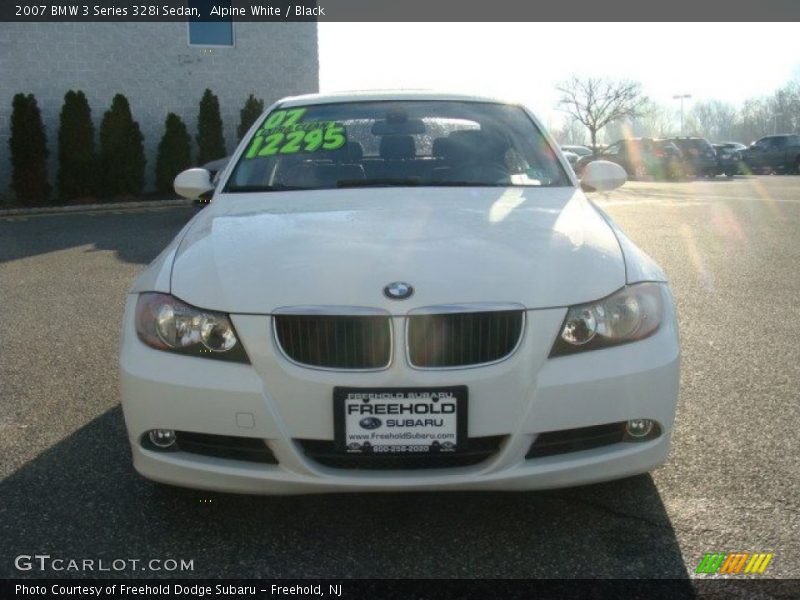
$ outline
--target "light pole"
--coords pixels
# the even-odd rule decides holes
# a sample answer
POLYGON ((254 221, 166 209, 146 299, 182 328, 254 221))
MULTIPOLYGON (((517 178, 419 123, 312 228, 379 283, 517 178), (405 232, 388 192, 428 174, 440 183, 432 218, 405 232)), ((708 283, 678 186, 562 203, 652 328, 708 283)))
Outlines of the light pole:
POLYGON ((778 130, 777 126, 779 117, 783 117, 783 113, 777 112, 775 113, 774 114, 774 134, 777 134, 778 130))
POLYGON ((692 97, 691 94, 681 94, 677 95, 673 95, 673 99, 680 100, 680 131, 682 137, 684 133, 684 99, 689 99, 692 97))

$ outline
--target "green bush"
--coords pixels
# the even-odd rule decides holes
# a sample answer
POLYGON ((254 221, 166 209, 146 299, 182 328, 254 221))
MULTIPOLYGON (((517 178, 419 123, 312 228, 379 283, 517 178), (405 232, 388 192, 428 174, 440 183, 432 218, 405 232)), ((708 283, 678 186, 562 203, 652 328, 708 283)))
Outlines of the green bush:
POLYGON ((124 95, 118 94, 113 97, 111 108, 104 114, 100 129, 100 159, 101 193, 105 196, 139 194, 144 186, 145 160, 142 135, 138 123, 133 120, 128 101, 124 95))
POLYGON ((96 190, 96 164, 94 128, 91 118, 91 109, 83 92, 69 90, 64 98, 64 102, 60 115, 60 124, 58 140, 58 150, 59 166, 57 176, 57 182, 60 195, 65 200, 82 197, 92 196, 96 190))
POLYGON ((245 102, 244 106, 240 112, 240 122, 237 131, 238 139, 241 140, 253 124, 264 111, 264 102, 262 99, 258 99, 251 93, 245 102))
POLYGON ((176 175, 191 166, 191 138, 183 121, 175 113, 168 113, 165 123, 165 132, 159 144, 156 165, 156 186, 159 192, 170 193, 173 189, 173 182, 176 175))
POLYGON ((47 175, 47 161, 48 153, 45 129, 35 97, 31 94, 27 95, 21 94, 14 95, 10 125, 9 149, 12 169, 11 186, 19 203, 33 205, 46 202, 49 196, 50 188, 47 175))
POLYGON ((206 89, 200 102, 197 123, 197 135, 198 151, 197 162, 200 166, 210 161, 224 157, 226 152, 223 130, 218 98, 210 90, 206 89))

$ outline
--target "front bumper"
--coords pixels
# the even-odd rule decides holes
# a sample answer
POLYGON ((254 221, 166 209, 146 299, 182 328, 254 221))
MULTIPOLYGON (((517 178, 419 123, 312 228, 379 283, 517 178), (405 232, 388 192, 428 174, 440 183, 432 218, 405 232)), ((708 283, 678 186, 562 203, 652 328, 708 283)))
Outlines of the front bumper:
MULTIPOLYGON (((120 357, 122 404, 136 471, 152 480, 200 489, 247 493, 282 494, 357 491, 424 490, 528 490, 577 485, 614 479, 649 471, 663 463, 668 453, 678 393, 679 359, 678 336, 670 294, 664 285, 666 316, 661 328, 650 338, 628 345, 551 359, 547 356, 563 320, 565 309, 528 310, 523 340, 515 353, 503 362, 483 367, 440 371, 414 370, 397 358, 386 371, 365 373, 317 371, 292 364, 275 349, 269 316, 235 315, 231 316, 252 362, 250 366, 160 352, 141 344, 132 326, 136 295, 128 296, 120 357), (426 387, 467 385, 469 389, 468 437, 503 436, 498 452, 472 466, 418 470, 366 471, 326 467, 307 456, 298 440, 333 440, 333 387, 426 387), (653 441, 617 444, 529 460, 524 457, 539 433, 598 425, 647 417, 658 422, 663 433, 653 441), (142 435, 155 428, 264 439, 278 464, 262 464, 182 452, 160 452, 142 447, 142 435)), ((394 356, 403 357, 401 338, 394 356)))

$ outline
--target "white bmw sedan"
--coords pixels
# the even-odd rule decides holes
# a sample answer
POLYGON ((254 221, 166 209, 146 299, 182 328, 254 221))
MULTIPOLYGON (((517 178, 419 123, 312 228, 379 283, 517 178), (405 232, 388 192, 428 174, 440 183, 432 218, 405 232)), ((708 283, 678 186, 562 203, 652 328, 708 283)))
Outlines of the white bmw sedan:
POLYGON ((470 96, 394 92, 293 97, 274 104, 250 130, 213 187, 205 170, 192 168, 175 178, 176 192, 189 198, 212 197, 210 205, 195 216, 134 283, 126 300, 120 356, 122 406, 136 470, 151 480, 202 489, 265 494, 395 490, 529 490, 590 483, 644 473, 663 463, 668 453, 678 394, 679 346, 674 305, 665 274, 581 190, 609 190, 625 183, 625 172, 612 163, 592 162, 580 183, 537 119, 522 106, 470 96))

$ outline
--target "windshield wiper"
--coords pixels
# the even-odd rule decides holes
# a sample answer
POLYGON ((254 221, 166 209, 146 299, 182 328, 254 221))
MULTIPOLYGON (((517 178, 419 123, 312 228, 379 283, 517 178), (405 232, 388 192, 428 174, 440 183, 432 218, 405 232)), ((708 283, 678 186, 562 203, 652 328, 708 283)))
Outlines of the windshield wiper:
POLYGON ((441 187, 513 187, 513 184, 509 183, 472 182, 468 181, 437 181, 425 183, 425 185, 441 187))
POLYGON ((523 186, 519 184, 469 181, 425 181, 418 178, 405 179, 401 178, 387 179, 343 180, 337 181, 337 187, 378 187, 401 186, 426 187, 541 187, 541 184, 523 186))
POLYGON ((378 178, 376 179, 363 179, 341 180, 337 181, 337 187, 372 187, 391 186, 456 187, 508 187, 514 185, 507 183, 473 182, 465 181, 428 181, 417 178, 378 178))
POLYGON ((423 184, 419 178, 375 178, 371 179, 350 179, 338 180, 336 184, 339 188, 347 187, 394 186, 418 186, 423 184))
POLYGON ((274 184, 272 185, 231 185, 226 187, 225 192, 236 193, 259 192, 283 191, 292 190, 303 190, 314 189, 306 187, 286 185, 282 184, 274 184))

